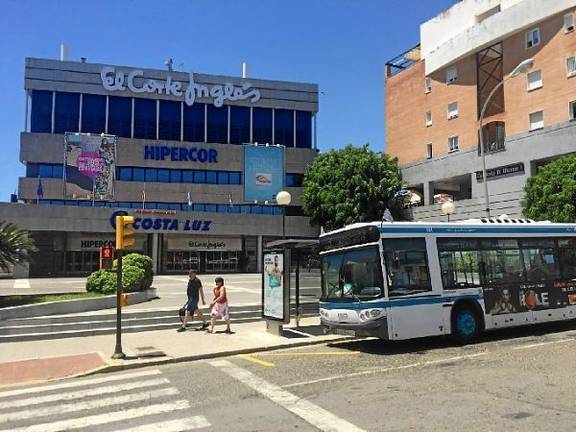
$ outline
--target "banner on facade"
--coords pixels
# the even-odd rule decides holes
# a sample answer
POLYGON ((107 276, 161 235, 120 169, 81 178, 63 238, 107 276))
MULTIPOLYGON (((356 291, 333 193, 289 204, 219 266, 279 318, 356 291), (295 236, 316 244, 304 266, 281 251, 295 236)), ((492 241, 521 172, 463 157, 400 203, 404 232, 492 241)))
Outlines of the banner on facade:
POLYGON ((275 202, 276 194, 284 189, 284 180, 285 176, 284 167, 284 146, 244 145, 244 200, 251 202, 275 202))
POLYGON ((67 133, 65 136, 64 169, 64 193, 65 199, 76 199, 109 200, 114 198, 115 167, 117 136, 109 135, 96 135, 76 133, 67 133))

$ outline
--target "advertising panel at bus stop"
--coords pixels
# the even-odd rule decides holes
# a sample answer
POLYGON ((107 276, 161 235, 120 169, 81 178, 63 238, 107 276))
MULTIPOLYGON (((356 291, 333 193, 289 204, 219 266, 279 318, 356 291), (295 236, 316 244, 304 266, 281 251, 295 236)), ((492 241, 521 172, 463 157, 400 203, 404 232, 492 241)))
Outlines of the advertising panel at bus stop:
POLYGON ((283 322, 289 322, 289 313, 288 309, 289 305, 288 296, 288 285, 285 276, 286 261, 284 252, 279 251, 277 252, 268 252, 264 253, 263 262, 263 280, 262 297, 263 311, 262 309, 263 318, 283 322))

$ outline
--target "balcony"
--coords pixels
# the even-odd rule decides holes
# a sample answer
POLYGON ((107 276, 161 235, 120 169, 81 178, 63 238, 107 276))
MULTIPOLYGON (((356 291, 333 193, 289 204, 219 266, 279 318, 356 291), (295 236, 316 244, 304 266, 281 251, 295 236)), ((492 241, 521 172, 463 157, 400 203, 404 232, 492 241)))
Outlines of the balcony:
MULTIPOLYGON (((506 149, 505 142, 506 137, 505 128, 505 122, 496 121, 495 122, 491 122, 483 126, 483 134, 484 150, 485 154, 495 153, 507 150, 506 149)), ((478 144, 478 155, 481 155, 480 141, 478 144)))
POLYGON ((392 59, 386 63, 386 77, 388 78, 393 76, 409 68, 419 61, 421 60, 420 44, 392 59))

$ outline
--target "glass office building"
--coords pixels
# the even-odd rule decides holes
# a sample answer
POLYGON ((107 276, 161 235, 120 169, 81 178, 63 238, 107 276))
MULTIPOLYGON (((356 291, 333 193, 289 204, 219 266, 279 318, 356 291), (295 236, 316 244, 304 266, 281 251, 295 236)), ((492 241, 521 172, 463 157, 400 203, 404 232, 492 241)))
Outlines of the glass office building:
POLYGON ((85 274, 98 267, 98 248, 113 240, 112 218, 118 211, 133 214, 138 217, 136 249, 151 256, 157 273, 179 273, 193 268, 203 272, 260 271, 262 246, 265 241, 282 236, 282 218, 285 213, 287 236, 304 238, 317 236, 318 231, 302 213, 300 202, 303 174, 316 155, 315 126, 318 107, 318 87, 314 84, 275 81, 67 61, 27 58, 25 67, 26 125, 20 141, 21 162, 26 166, 25 176, 19 179, 18 204, 2 204, 2 213, 31 232, 40 250, 27 269, 19 269, 20 275, 37 276, 85 274), (89 195, 68 196, 64 192, 69 169, 64 163, 65 134, 74 132, 117 135, 114 176, 114 198, 105 200, 89 195), (256 143, 284 146, 284 189, 292 194, 292 204, 284 209, 269 202, 244 201, 243 146, 256 143))

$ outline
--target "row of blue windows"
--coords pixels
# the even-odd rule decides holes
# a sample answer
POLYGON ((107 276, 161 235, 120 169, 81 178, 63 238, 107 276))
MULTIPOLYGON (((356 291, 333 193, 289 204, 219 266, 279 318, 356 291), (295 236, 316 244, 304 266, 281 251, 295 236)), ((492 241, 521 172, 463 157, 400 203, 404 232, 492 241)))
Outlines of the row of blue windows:
MULTIPOLYGON (((48 133, 80 132, 99 133, 105 132, 127 138, 155 139, 180 141, 182 135, 184 141, 241 144, 250 142, 250 123, 251 111, 249 107, 229 106, 216 107, 210 104, 196 103, 190 106, 177 101, 160 100, 157 118, 157 101, 150 99, 108 96, 108 128, 106 132, 106 96, 99 95, 83 94, 80 105, 80 93, 55 92, 39 90, 32 90, 31 132, 48 133), (52 129, 52 109, 54 105, 54 126, 52 129), (132 118, 132 103, 134 99, 134 114, 132 118), (135 127, 132 135, 132 120, 135 127)), ((298 111, 255 107, 252 111, 253 142, 281 144, 290 147, 304 148, 312 148, 312 113, 307 111, 298 111)))
MULTIPOLYGON (((193 203, 191 207, 186 203, 145 202, 145 208, 149 209, 203 212, 243 214, 282 215, 282 207, 276 206, 253 205, 241 204, 236 205, 222 204, 203 204, 193 203)), ((94 207, 118 208, 129 209, 142 209, 142 202, 117 202, 95 201, 94 207)), ((57 205, 87 207, 92 207, 92 201, 78 200, 49 200, 41 199, 38 204, 47 205, 57 205)))
MULTIPOLYGON (((127 167, 117 167, 117 180, 124 181, 155 182, 178 183, 205 184, 239 185, 242 184, 241 172, 229 171, 189 170, 154 168, 127 167)), ((63 178, 63 164, 37 164, 29 163, 26 167, 26 177, 54 178, 63 178)), ((303 174, 287 173, 285 181, 286 187, 302 187, 303 174)))

